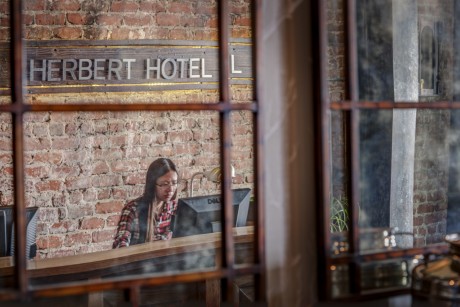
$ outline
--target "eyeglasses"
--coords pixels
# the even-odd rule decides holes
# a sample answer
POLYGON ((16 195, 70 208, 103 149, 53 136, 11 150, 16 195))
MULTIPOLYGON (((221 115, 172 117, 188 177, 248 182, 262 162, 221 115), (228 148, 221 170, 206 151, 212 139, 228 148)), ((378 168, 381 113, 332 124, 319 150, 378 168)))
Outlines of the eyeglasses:
POLYGON ((173 187, 177 187, 178 183, 177 181, 174 181, 170 182, 165 182, 157 184, 156 185, 157 187, 162 188, 173 187))

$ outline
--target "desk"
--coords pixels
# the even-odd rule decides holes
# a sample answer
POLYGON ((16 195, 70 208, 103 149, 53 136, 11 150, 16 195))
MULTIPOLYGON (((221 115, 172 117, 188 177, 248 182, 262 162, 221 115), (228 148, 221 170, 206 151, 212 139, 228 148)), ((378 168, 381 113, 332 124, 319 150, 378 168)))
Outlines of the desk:
MULTIPOLYGON (((158 272, 159 267, 168 269, 167 264, 175 263, 181 265, 175 268, 182 270, 192 269, 194 264, 184 264, 184 259, 190 255, 206 255, 210 257, 203 263, 198 263, 194 268, 212 268, 220 261, 219 253, 221 246, 221 233, 211 233, 199 235, 172 239, 168 241, 159 241, 131 246, 127 248, 123 248, 72 256, 28 261, 27 266, 32 285, 48 284, 106 278, 137 273, 151 273, 158 272), (206 261, 212 258, 212 266, 206 261), (151 263, 146 270, 145 263, 151 263)), ((241 248, 248 252, 243 258, 251 260, 250 255, 253 239, 253 226, 234 228, 235 249, 241 248)), ((2 257, 0 261, 0 278, 7 280, 13 276, 13 257, 2 257)), ((207 292, 205 301, 209 302, 216 299, 215 295, 211 297, 207 292)), ((215 284, 207 284, 206 289, 215 289, 215 284)), ((160 270, 160 272, 169 272, 169 270, 160 270)))

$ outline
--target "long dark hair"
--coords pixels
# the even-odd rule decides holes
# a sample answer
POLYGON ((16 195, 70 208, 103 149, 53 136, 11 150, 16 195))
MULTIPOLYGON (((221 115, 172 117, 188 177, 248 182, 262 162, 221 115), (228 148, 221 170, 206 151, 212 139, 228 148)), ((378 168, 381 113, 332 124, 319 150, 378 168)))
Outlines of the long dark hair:
MULTIPOLYGON (((156 187, 157 179, 170 171, 174 171, 178 174, 175 164, 171 160, 167 158, 159 158, 152 162, 149 167, 146 176, 146 182, 142 199, 145 202, 149 204, 155 199, 156 195, 156 187)), ((174 199, 177 193, 177 189, 173 197, 174 199)))

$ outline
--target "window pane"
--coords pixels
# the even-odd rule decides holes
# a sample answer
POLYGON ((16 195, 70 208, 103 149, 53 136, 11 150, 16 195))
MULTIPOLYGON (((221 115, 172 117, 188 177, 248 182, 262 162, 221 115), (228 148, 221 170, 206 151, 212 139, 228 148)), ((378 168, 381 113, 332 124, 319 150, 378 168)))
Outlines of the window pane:
POLYGON ((0 71, 0 104, 11 103, 11 83, 10 79, 11 77, 9 65, 11 64, 10 57, 10 6, 9 1, 5 0, 1 0, 0 3, 1 10, 0 17, 1 22, 0 25, 0 67, 3 67, 0 71))
POLYGON ((459 89, 456 81, 458 77, 458 33, 454 29, 455 21, 460 11, 460 5, 454 1, 398 2, 383 0, 357 1, 357 49, 359 84, 359 99, 370 101, 386 100, 391 101, 435 101, 458 100, 459 89))
POLYGON ((456 201, 448 200, 455 186, 449 186, 450 177, 458 170, 454 163, 456 155, 455 149, 457 141, 453 123, 458 115, 458 111, 438 110, 404 110, 382 111, 361 111, 360 142, 361 154, 360 158, 361 178, 360 226, 363 232, 361 246, 362 250, 379 248, 406 247, 419 247, 434 243, 442 243, 445 235, 457 224, 448 225, 448 216, 455 216, 456 201), (375 234, 380 237, 376 240, 375 234))
POLYGON ((254 100, 252 91, 254 83, 252 65, 252 37, 253 31, 252 26, 251 1, 228 1, 230 13, 230 41, 235 43, 229 46, 230 60, 230 67, 231 101, 235 103, 240 103, 242 102, 249 103, 254 100))
POLYGON ((124 113, 102 112, 43 112, 26 114, 25 124, 26 196, 27 206, 38 207, 37 242, 37 257, 36 266, 32 268, 33 283, 45 283, 134 274, 175 272, 179 270, 207 270, 215 267, 220 256, 215 252, 220 243, 220 235, 212 233, 211 222, 220 221, 219 208, 205 199, 197 202, 191 201, 189 197, 214 195, 220 193, 219 186, 202 176, 205 171, 220 165, 218 113, 209 111, 191 112, 178 112, 136 112, 124 113), (147 171, 152 162, 159 158, 170 158, 176 166, 178 177, 164 177, 171 173, 163 168, 163 162, 147 171), (152 224, 147 223, 149 214, 149 195, 155 200, 164 200, 160 211, 150 211, 152 224), (178 210, 167 200, 173 196, 177 190, 178 210), (112 250, 115 241, 119 247, 129 242, 130 246, 112 250), (90 262, 83 270, 78 269, 81 262, 90 262), (73 274, 61 273, 69 268, 73 274), (208 209, 218 209, 208 214, 208 209))
POLYGON ((231 141, 231 153, 233 173, 232 178, 233 201, 234 215, 233 226, 236 227, 234 236, 235 264, 254 264, 254 242, 255 202, 254 178, 255 174, 254 167, 255 160, 254 137, 254 117, 251 111, 236 111, 231 113, 231 125, 232 130, 231 141))
MULTIPOLYGON (((218 54, 217 3, 213 1, 200 2, 199 5, 191 2, 167 2, 150 1, 136 2, 123 0, 114 3, 108 2, 92 3, 82 2, 62 3, 58 1, 29 3, 25 7, 24 15, 28 17, 25 30, 27 66, 26 73, 28 89, 28 102, 33 103, 126 103, 147 102, 214 103, 219 101, 217 92, 219 75, 218 54)), ((246 23, 245 19, 237 19, 236 24, 246 23)))
POLYGON ((12 243, 13 219, 14 199, 13 176, 13 165, 12 138, 13 132, 11 115, 6 113, 0 113, 0 170, 2 175, 0 180, 1 184, 0 197, 0 269, 1 267, 0 289, 14 287, 14 283, 15 277, 11 275, 11 271, 8 272, 8 268, 11 269, 13 265, 12 252, 12 243))
MULTIPOLYGON (((408 109, 406 110, 361 110, 359 114, 359 147, 360 187, 359 203, 360 251, 365 252, 403 248, 420 247, 443 242, 446 234, 460 231, 458 224, 458 175, 460 166, 457 160, 459 110, 408 109)), ((335 112, 331 118, 343 124, 332 124, 331 155, 332 182, 330 215, 331 247, 332 254, 341 254, 348 251, 347 234, 349 218, 349 196, 347 192, 349 173, 346 163, 346 156, 350 154, 349 144, 343 141, 350 138, 348 129, 343 129, 344 113, 335 112)))

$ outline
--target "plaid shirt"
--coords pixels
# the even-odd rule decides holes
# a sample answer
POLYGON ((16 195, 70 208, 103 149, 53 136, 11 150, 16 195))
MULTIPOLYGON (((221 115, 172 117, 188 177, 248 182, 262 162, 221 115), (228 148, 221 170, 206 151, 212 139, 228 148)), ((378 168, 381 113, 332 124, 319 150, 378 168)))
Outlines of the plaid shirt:
MULTIPOLYGON (((114 240, 112 248, 124 247, 141 243, 145 243, 147 237, 148 211, 149 206, 141 202, 139 198, 130 202, 123 208, 118 226, 117 233, 114 240)), ((163 205, 162 211, 154 216, 155 221, 153 240, 169 240, 172 236, 172 232, 170 228, 171 220, 177 208, 177 201, 173 200, 163 205)))

